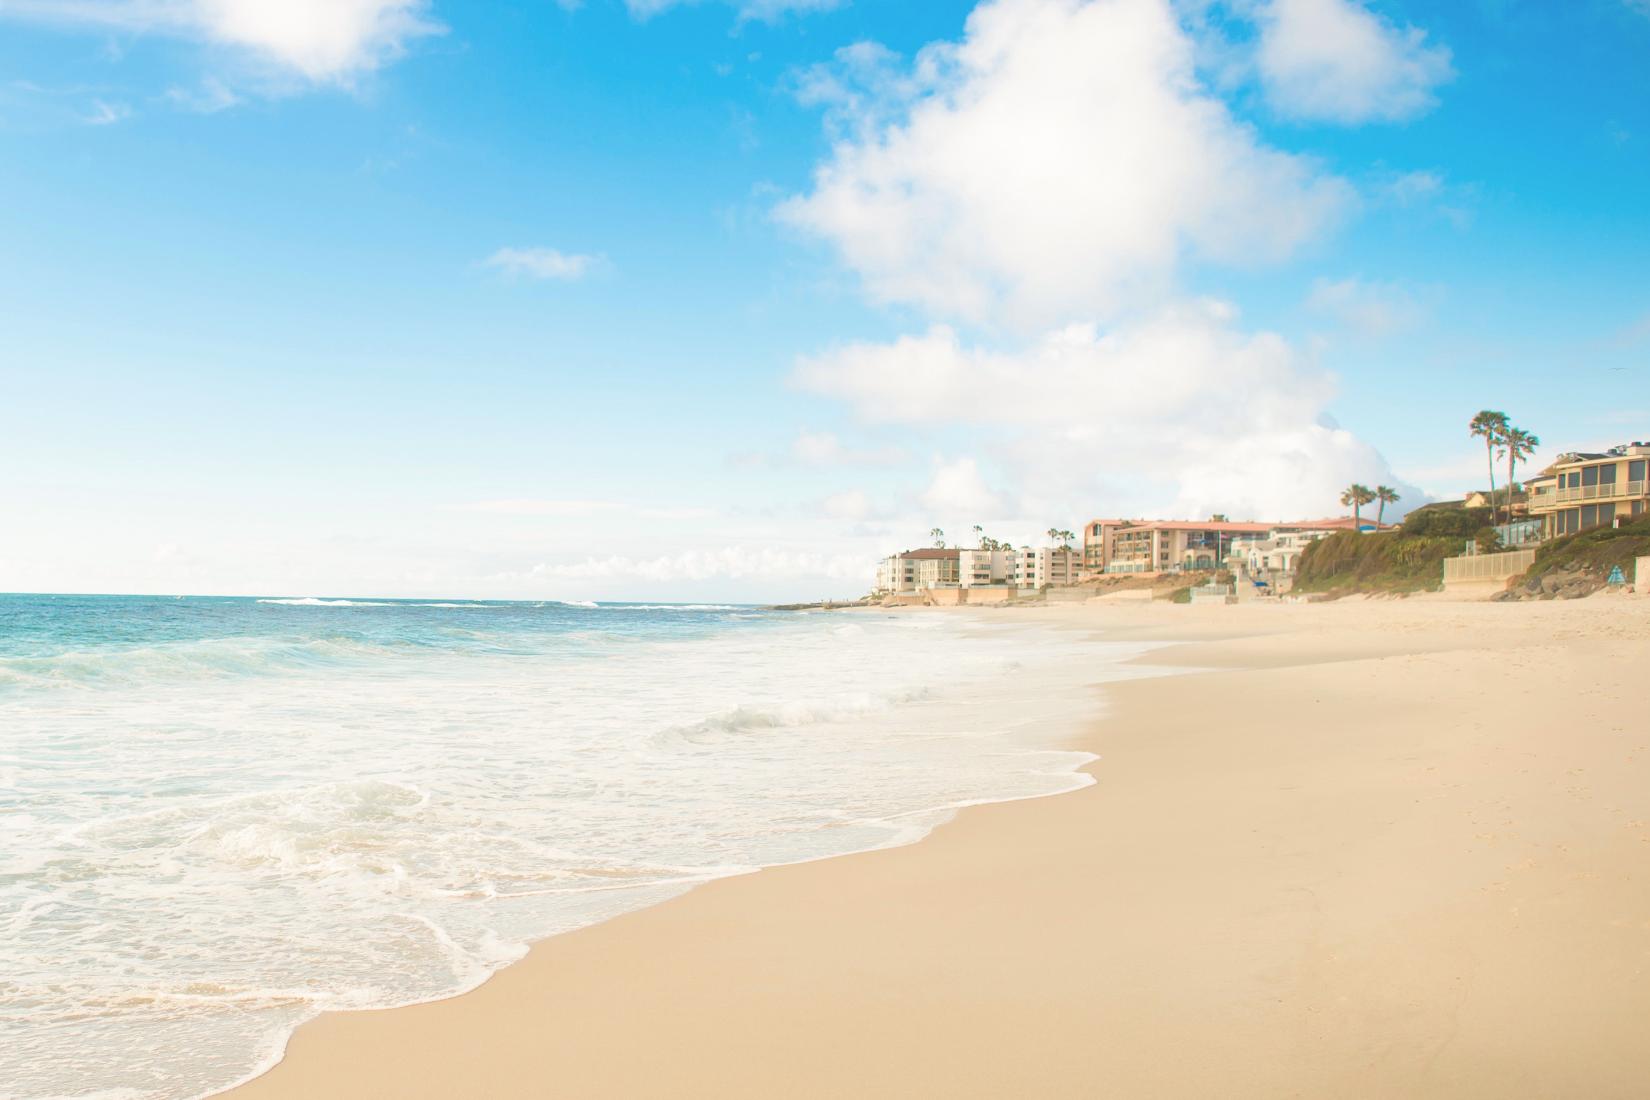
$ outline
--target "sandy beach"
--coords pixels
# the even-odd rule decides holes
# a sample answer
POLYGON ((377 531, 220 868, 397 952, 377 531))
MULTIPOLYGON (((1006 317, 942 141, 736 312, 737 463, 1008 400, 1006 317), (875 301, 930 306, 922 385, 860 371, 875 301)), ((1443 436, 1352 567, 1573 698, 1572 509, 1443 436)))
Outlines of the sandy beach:
POLYGON ((662 905, 539 943, 527 958, 467 996, 408 1009, 327 1015, 298 1030, 281 1065, 230 1094, 238 1098, 527 1096, 1643 1097, 1650 1062, 1650 743, 1641 678, 1650 667, 1650 599, 1606 598, 1514 605, 1424 599, 1227 607, 1119 603, 977 613, 983 623, 1032 615, 1112 638, 1179 642, 1146 658, 1186 672, 1096 688, 1098 717, 1081 739, 1097 783, 1073 794, 968 809, 918 844, 718 880, 662 905))

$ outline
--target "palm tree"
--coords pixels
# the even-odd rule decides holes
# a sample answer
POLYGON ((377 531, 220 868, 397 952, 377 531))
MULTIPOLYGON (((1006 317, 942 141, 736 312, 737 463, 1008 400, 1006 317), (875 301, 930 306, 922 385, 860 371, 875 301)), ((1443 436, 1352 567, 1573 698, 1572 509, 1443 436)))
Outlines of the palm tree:
POLYGON ((943 530, 937 527, 931 529, 930 536, 934 541, 934 547, 943 549, 945 544, 945 539, 943 530))
POLYGON ((1496 450, 1502 446, 1504 436, 1508 429, 1509 423, 1507 415, 1503 412, 1491 410, 1482 410, 1469 421, 1469 436, 1483 438, 1486 446, 1490 481, 1490 496, 1492 508, 1492 521, 1494 517, 1494 508, 1495 485, 1494 479, 1496 450))
POLYGON ((1052 543, 1056 543, 1060 540, 1061 533, 1058 528, 1052 527, 1047 530, 1046 535, 1052 543))
POLYGON ((1362 506, 1375 500, 1377 496, 1369 488, 1358 483, 1354 483, 1344 490, 1340 499, 1341 505, 1352 507, 1354 523, 1353 532, 1357 533, 1361 531, 1361 521, 1360 512, 1362 506))
POLYGON ((1513 522, 1512 501, 1516 463, 1530 457, 1534 450, 1541 445, 1538 436, 1519 428, 1509 426, 1503 436, 1502 442, 1507 454, 1508 462, 1507 501, 1507 521, 1509 525, 1513 522))
POLYGON ((1379 503, 1377 519, 1377 531, 1381 528, 1384 515, 1384 507, 1389 503, 1396 503, 1401 499, 1400 495, 1390 487, 1383 485, 1378 485, 1375 490, 1375 498, 1379 503))

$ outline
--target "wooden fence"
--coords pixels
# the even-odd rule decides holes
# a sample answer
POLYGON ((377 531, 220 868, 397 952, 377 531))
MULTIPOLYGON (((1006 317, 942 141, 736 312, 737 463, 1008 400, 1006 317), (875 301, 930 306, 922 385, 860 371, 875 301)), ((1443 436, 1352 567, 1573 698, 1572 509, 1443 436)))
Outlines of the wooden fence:
POLYGON ((1527 571, 1535 561, 1535 549, 1486 554, 1479 554, 1448 558, 1443 561, 1443 581, 1446 585, 1466 581, 1487 581, 1504 580, 1527 571))

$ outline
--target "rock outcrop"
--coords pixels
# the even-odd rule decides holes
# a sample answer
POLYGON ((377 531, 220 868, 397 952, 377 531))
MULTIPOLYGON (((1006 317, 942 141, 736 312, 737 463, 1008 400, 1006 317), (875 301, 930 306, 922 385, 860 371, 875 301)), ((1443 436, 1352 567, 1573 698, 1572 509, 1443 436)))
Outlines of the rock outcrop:
POLYGON ((1587 597, 1605 587, 1607 578, 1597 574, 1580 563, 1556 569, 1525 581, 1517 581, 1506 591, 1495 596, 1499 600, 1572 599, 1587 597))

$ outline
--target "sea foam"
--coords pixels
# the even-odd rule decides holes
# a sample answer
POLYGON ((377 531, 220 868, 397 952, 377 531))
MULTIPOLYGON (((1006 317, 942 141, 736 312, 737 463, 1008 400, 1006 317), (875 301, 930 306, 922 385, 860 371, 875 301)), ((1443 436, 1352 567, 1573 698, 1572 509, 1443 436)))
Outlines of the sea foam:
POLYGON ((0 1007, 0 1092, 22 1098, 98 1093, 185 1099, 221 1089, 276 1059, 293 1027, 323 1010, 409 1004, 467 990, 522 954, 529 942, 670 898, 698 883, 779 864, 913 841, 961 805, 1066 791, 1089 781, 1061 739, 1095 704, 1067 671, 1079 660, 1090 684, 1139 649, 1008 628, 980 631, 947 617, 807 616, 675 606, 617 615, 581 607, 488 604, 496 614, 404 604, 355 605, 347 633, 306 605, 211 600, 57 603, 45 610, 0 602, 0 1007))

